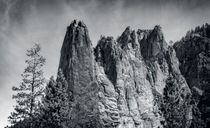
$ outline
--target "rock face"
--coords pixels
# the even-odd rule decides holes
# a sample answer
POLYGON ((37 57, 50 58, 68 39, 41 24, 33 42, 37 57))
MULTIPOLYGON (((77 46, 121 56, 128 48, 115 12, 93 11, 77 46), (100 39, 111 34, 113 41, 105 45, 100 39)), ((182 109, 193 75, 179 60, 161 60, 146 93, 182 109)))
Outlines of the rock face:
POLYGON ((209 100, 210 96, 210 24, 206 24, 200 27, 196 27, 195 30, 189 31, 186 35, 182 40, 175 43, 174 46, 175 50, 177 51, 176 54, 180 62, 180 69, 186 80, 193 94, 193 102, 194 106, 193 113, 193 123, 192 127, 210 127, 210 104, 209 100))
POLYGON ((74 128, 161 128, 165 127, 172 128, 190 128, 192 117, 191 92, 186 82, 179 69, 179 63, 174 50, 173 47, 167 45, 160 26, 155 26, 155 28, 151 30, 133 30, 129 27, 127 27, 120 37, 116 40, 112 37, 106 37, 102 36, 94 50, 89 39, 87 27, 80 21, 79 22, 73 21, 67 30, 61 51, 60 66, 69 84, 69 89, 70 99, 72 103, 71 107, 69 127, 74 128))
POLYGON ((63 44, 61 51, 61 55, 59 68, 63 71, 65 77, 69 85, 69 88, 68 88, 70 96, 70 100, 72 101, 71 107, 72 105, 72 111, 70 114, 71 121, 69 125, 73 128, 80 127, 86 127, 90 126, 92 128, 91 125, 95 125, 96 128, 98 126, 94 124, 90 124, 90 123, 95 122, 96 118, 95 116, 97 112, 97 98, 96 93, 98 90, 97 83, 95 82, 94 63, 94 58, 92 52, 92 46, 91 42, 89 38, 87 27, 86 28, 85 24, 80 21, 78 23, 75 19, 67 29, 63 44))

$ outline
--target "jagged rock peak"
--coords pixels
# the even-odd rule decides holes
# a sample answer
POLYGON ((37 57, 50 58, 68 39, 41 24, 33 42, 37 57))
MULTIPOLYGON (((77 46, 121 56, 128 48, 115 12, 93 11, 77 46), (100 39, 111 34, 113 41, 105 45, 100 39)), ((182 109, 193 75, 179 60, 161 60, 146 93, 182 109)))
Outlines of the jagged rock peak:
MULTIPOLYGON (((86 26, 82 21, 74 20, 73 20, 69 26, 67 28, 66 34, 64 38, 63 44, 61 50, 60 66, 58 67, 61 68, 63 71, 66 78, 69 70, 70 70, 70 66, 67 64, 73 61, 72 60, 78 56, 76 55, 81 55, 78 57, 82 60, 83 60, 84 56, 80 56, 82 55, 89 55, 90 59, 92 56, 92 50, 93 52, 92 44, 89 37, 88 30, 86 26)), ((78 61, 80 61, 79 59, 78 61)))
MULTIPOLYGON (((70 25, 67 30, 63 43, 62 49, 61 50, 61 54, 59 67, 63 72, 66 79, 68 83, 68 92, 70 96, 69 99, 71 102, 71 111, 70 115, 71 121, 67 123, 71 126, 68 127, 74 128, 79 127, 79 126, 87 128, 88 125, 87 122, 90 122, 96 118, 97 107, 97 99, 96 101, 97 96, 93 96, 96 92, 97 83, 95 82, 94 63, 93 50, 86 25, 81 21, 74 20, 70 25), (91 115, 96 115, 92 117, 88 116, 91 115)), ((93 126, 97 127, 97 125, 93 124, 89 127, 93 126)), ((92 122, 96 124, 97 121, 92 122)))
POLYGON ((115 57, 119 56, 121 50, 119 46, 112 36, 106 36, 108 37, 103 36, 102 35, 100 40, 99 40, 97 45, 94 50, 95 60, 100 63, 102 64, 104 63, 108 63, 106 58, 109 56, 111 56, 115 58, 115 57))
POLYGON ((117 40, 118 43, 121 44, 121 48, 123 48, 127 46, 128 46, 129 43, 131 43, 133 48, 135 48, 136 44, 136 34, 135 30, 132 30, 130 26, 128 26, 117 40))
POLYGON ((156 25, 153 30, 158 31, 156 32, 161 32, 162 31, 162 27, 160 25, 156 25))
POLYGON ((159 25, 157 25, 153 28, 155 29, 138 29, 137 32, 139 41, 140 40, 144 38, 147 38, 151 33, 151 36, 157 36, 162 39, 164 39, 163 32, 162 31, 162 27, 159 25))
POLYGON ((124 32, 122 33, 130 33, 132 31, 130 26, 127 26, 124 32))
POLYGON ((110 36, 105 37, 107 36, 101 36, 99 41, 98 42, 97 46, 94 48, 96 49, 100 47, 100 48, 104 48, 107 47, 111 48, 115 45, 117 44, 115 40, 114 41, 114 37, 110 36))
POLYGON ((68 43, 69 43, 76 46, 77 47, 79 47, 85 45, 85 46, 90 48, 91 46, 92 48, 92 44, 90 40, 88 30, 85 24, 81 21, 77 20, 73 20, 69 26, 68 25, 66 34, 63 45, 65 45, 65 48, 68 43))
POLYGON ((143 38, 147 38, 147 37, 151 32, 153 30, 145 29, 139 29, 137 30, 138 38, 139 41, 143 39, 143 38))
POLYGON ((160 40, 164 40, 164 38, 161 26, 160 25, 156 25, 153 30, 152 32, 153 36, 157 36, 155 37, 160 40))
POLYGON ((163 55, 167 49, 168 46, 164 38, 162 30, 160 26, 158 25, 156 25, 153 30, 138 30, 138 38, 140 43, 142 56, 146 59, 155 58, 158 56, 158 57, 163 56, 163 55))
POLYGON ((72 21, 70 25, 72 27, 77 27, 77 26, 86 28, 86 26, 83 21, 80 21, 76 19, 72 21))

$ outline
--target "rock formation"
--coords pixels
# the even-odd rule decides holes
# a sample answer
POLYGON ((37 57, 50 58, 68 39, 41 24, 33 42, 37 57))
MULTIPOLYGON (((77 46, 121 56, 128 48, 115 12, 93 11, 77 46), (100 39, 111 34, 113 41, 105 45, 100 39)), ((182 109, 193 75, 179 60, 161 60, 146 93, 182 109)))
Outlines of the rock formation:
POLYGON ((172 128, 186 128, 190 127, 192 118, 191 92, 186 82, 179 69, 179 63, 174 48, 167 45, 160 26, 156 26, 151 30, 133 30, 129 27, 127 27, 120 37, 116 40, 112 37, 108 37, 102 36, 95 48, 93 49, 88 33, 86 25, 80 21, 73 21, 69 27, 68 27, 61 51, 61 55, 59 68, 61 68, 69 84, 69 91, 71 103, 71 111, 69 115, 70 120, 69 127, 74 128, 161 128, 165 127, 172 128))
POLYGON ((180 69, 186 80, 193 94, 193 98, 192 104, 194 105, 193 110, 193 122, 192 126, 193 128, 202 127, 210 127, 210 104, 209 100, 210 96, 210 25, 206 24, 201 27, 196 27, 195 30, 189 31, 183 39, 175 43, 174 46, 175 50, 177 51, 176 54, 180 62, 180 69))
POLYGON ((96 115, 98 116, 98 105, 97 107, 98 101, 98 97, 95 95, 98 95, 98 85, 96 81, 94 69, 94 58, 92 53, 93 53, 91 41, 90 41, 87 28, 83 22, 74 20, 68 28, 66 33, 61 51, 61 55, 59 68, 61 68, 67 81, 69 85, 69 88, 68 88, 70 96, 70 100, 72 101, 71 107, 72 105, 72 111, 70 114, 71 121, 69 125, 73 128, 82 127, 80 128, 86 127, 95 128, 92 126, 98 127, 97 124, 99 124, 96 115), (95 124, 90 124, 93 123, 95 124))

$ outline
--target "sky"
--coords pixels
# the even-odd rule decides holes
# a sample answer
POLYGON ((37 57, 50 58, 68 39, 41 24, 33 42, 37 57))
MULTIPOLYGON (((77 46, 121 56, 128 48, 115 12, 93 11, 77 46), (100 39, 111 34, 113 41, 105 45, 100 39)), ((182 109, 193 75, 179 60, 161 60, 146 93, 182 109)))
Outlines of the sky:
POLYGON ((175 41, 180 40, 182 36, 184 36, 187 31, 199 25, 206 23, 210 23, 210 1, 206 0, 0 0, 0 128, 2 128, 9 124, 7 118, 13 110, 15 102, 12 98, 12 86, 18 86, 21 81, 21 74, 26 66, 25 62, 26 56, 26 50, 33 46, 34 43, 39 43, 42 48, 41 54, 46 57, 47 60, 44 69, 46 80, 52 75, 55 75, 58 67, 60 52, 67 26, 75 19, 82 20, 88 27, 90 38, 94 46, 96 45, 101 35, 118 37, 124 30, 128 26, 135 30, 140 29, 151 29, 156 25, 161 25, 166 41, 175 41))

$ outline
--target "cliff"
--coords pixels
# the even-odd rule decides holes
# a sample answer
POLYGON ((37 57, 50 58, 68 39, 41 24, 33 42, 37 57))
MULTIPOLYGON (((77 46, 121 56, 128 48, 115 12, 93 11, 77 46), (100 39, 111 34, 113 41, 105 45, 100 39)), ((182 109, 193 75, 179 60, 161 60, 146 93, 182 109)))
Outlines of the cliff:
POLYGON ((116 40, 112 37, 108 37, 102 36, 95 48, 93 49, 88 33, 86 25, 80 21, 73 21, 67 29, 62 48, 59 68, 61 68, 68 82, 69 88, 69 99, 71 102, 71 111, 69 115, 70 120, 69 127, 74 128, 160 128, 167 127, 186 128, 190 127, 192 118, 192 110, 193 106, 190 104, 192 95, 187 83, 179 70, 179 63, 174 48, 167 45, 161 27, 157 26, 150 30, 144 30, 138 29, 137 31, 133 30, 129 27, 127 27, 120 37, 116 40))
POLYGON ((180 69, 186 80, 193 94, 192 103, 194 107, 193 108, 193 122, 192 127, 210 127, 210 106, 209 102, 210 94, 210 44, 210 25, 208 24, 204 24, 206 25, 196 27, 194 30, 188 31, 188 32, 185 37, 181 38, 183 39, 179 41, 174 44, 175 51, 176 50, 176 54, 180 62, 180 69))

